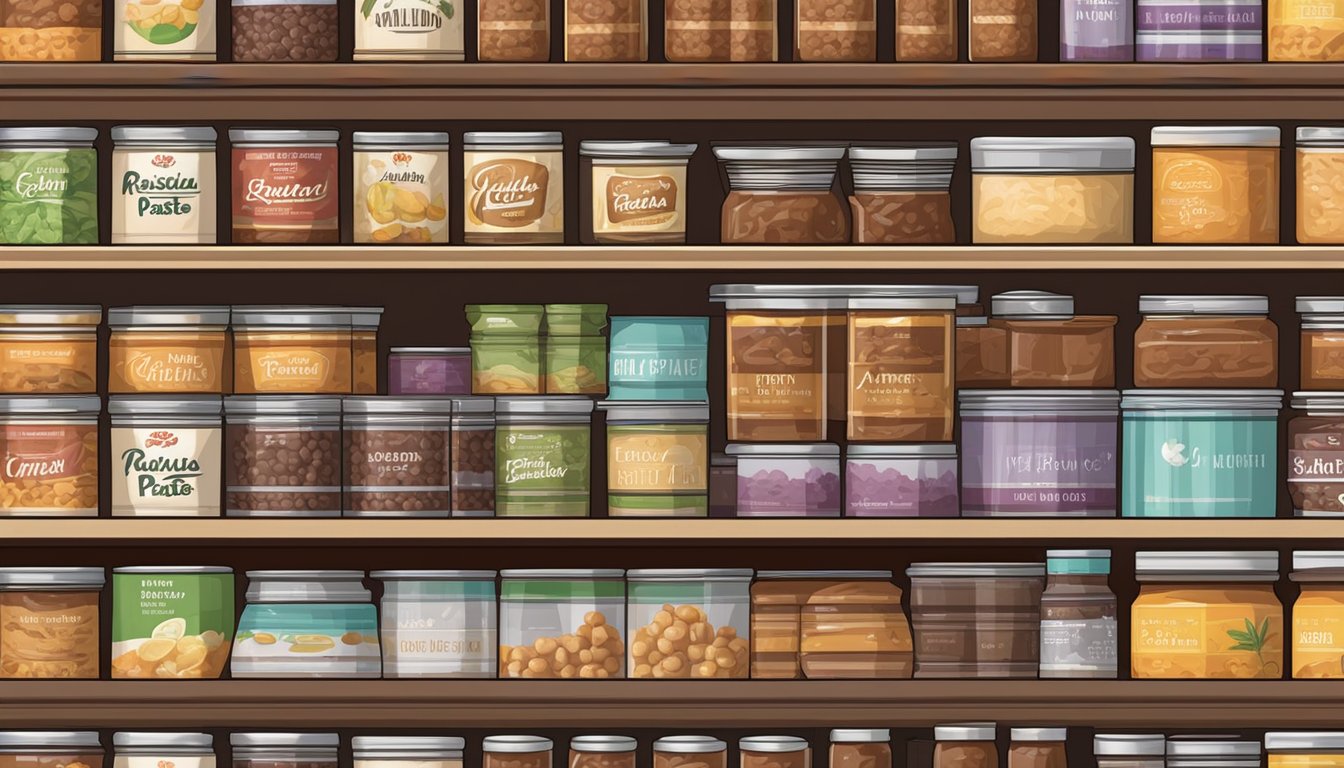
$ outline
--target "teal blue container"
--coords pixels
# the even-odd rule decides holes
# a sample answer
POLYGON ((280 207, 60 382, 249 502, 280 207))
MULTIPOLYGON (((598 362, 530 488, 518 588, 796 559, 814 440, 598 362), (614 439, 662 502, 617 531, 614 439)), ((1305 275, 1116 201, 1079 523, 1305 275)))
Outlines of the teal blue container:
POLYGON ((248 571, 247 603, 239 621, 230 670, 233 678, 377 678, 381 676, 381 657, 377 614, 369 591, 363 585, 363 571, 248 571))
POLYGON ((1277 512, 1278 417, 1284 400, 1282 390, 1151 390, 1124 391, 1121 404, 1123 433, 1122 517, 1239 518, 1273 518, 1277 512))
POLYGON ((707 317, 612 317, 611 324, 610 359, 608 370, 610 400, 672 401, 708 401, 707 370, 709 322, 707 317))

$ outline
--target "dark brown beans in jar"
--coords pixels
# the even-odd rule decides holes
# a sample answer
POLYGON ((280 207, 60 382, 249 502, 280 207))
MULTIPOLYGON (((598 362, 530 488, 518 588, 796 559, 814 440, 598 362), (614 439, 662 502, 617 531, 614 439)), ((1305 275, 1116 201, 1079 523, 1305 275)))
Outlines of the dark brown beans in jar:
POLYGON ((451 441, 451 472, 452 514, 456 517, 492 517, 495 510, 495 436, 494 399, 489 397, 454 398, 451 441))
POLYGON ((347 515, 448 517, 451 509, 449 456, 452 400, 447 398, 358 397, 346 399, 343 444, 346 466, 344 496, 347 515))
POLYGON ((550 27, 549 4, 546 0, 478 0, 478 56, 481 61, 544 62, 550 60, 550 27))
POLYGON ((335 62, 339 53, 339 9, 335 0, 232 0, 233 60, 239 62, 335 62))
POLYGON ((303 396, 225 397, 226 443, 225 491, 225 514, 232 516, 256 516, 339 517, 341 510, 341 446, 339 398, 303 396))
POLYGON ((653 745, 653 768, 726 768, 727 758, 727 746, 725 742, 711 737, 692 736, 669 736, 656 740, 653 745))
POLYGON ((1034 62, 1037 58, 1037 0, 970 0, 970 57, 971 61, 1034 62))

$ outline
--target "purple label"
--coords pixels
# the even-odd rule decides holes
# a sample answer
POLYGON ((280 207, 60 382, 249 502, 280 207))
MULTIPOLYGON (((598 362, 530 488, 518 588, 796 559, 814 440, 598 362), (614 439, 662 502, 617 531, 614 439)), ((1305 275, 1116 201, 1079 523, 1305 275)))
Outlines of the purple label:
POLYGON ((1122 60, 1133 56, 1133 22, 1132 3, 1120 0, 1063 0, 1061 7, 1061 60, 1122 60))
POLYGON ((1263 48, 1260 42, 1239 44, 1214 43, 1198 44, 1146 43, 1140 43, 1137 48, 1137 60, 1142 62, 1175 61, 1197 62, 1230 61, 1261 61, 1263 57, 1263 48))
POLYGON ((393 357, 389 359, 389 395, 451 395, 471 393, 471 364, 469 355, 455 356, 418 357, 410 356, 393 357))
POLYGON ((1243 31, 1257 33, 1262 30, 1262 9, 1260 5, 1247 5, 1174 3, 1164 4, 1141 5, 1138 9, 1138 28, 1141 32, 1156 31, 1243 31))
POLYGON ((1060 56, 1062 61, 1084 62, 1089 61, 1113 61, 1122 62, 1133 61, 1135 56, 1134 46, 1130 44, 1119 46, 1073 46, 1061 43, 1060 56))
POLYGON ((737 515, 744 517, 810 517, 815 516, 836 517, 840 516, 840 484, 838 474, 815 466, 808 467, 802 475, 796 475, 780 469, 761 469, 757 472, 743 466, 749 463, 740 459, 737 486, 737 515))
POLYGON ((963 416, 962 510, 964 516, 1029 515, 1044 516, 1112 516, 1116 514, 1117 421, 1112 417, 963 416))
POLYGON ((878 459, 873 462, 850 459, 847 464, 846 485, 846 516, 861 517, 955 517, 959 515, 958 486, 956 458, 949 459, 907 460, 878 459))

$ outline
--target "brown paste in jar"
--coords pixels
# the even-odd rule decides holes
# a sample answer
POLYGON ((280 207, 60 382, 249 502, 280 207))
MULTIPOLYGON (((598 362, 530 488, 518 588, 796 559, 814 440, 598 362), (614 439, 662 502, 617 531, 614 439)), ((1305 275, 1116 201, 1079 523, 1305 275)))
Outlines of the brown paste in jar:
POLYGON ((901 604, 902 591, 890 581, 866 579, 862 580, 818 584, 801 611, 801 637, 800 659, 804 675, 810 679, 898 679, 911 677, 913 670, 913 643, 908 622, 901 604))
POLYGON ((800 679, 802 675, 799 655, 801 634, 801 608, 813 590, 819 586, 819 582, 793 580, 763 579, 759 577, 751 587, 750 676, 755 679, 800 679))
POLYGON ((998 752, 994 742, 940 741, 935 745, 933 764, 934 768, 998 768, 998 752))
POLYGON ((824 439, 825 427, 824 375, 822 367, 824 343, 823 318, 819 313, 786 311, 755 314, 731 313, 728 322, 728 439, 736 441, 803 441, 824 439))
POLYGON ((653 768, 726 768, 726 751, 702 753, 684 753, 655 749, 653 753, 653 768))
POLYGON ((647 59, 645 43, 645 9, 647 0, 566 0, 565 60, 572 62, 641 62, 647 59))
POLYGON ((478 59, 484 61, 545 62, 550 58, 550 28, 549 3, 544 0, 481 0, 478 4, 478 59))
POLYGON ((901 62, 953 62, 957 60, 957 2, 953 0, 900 0, 896 5, 897 18, 896 31, 896 61, 901 62))
POLYGON ((1300 334, 1300 382, 1302 390, 1344 390, 1344 322, 1337 327, 1310 327, 1304 322, 1300 334))
MULTIPOLYGON (((1289 423, 1288 486, 1295 514, 1309 516, 1344 516, 1344 482, 1336 482, 1336 478, 1344 477, 1344 397, 1335 408, 1313 412, 1293 418, 1289 423)), ((1304 406, 1296 400, 1292 407, 1300 409, 1304 406)))
POLYGON ((850 311, 848 435, 849 440, 917 442, 939 442, 952 440, 954 391, 953 372, 954 299, 947 298, 945 311, 897 309, 850 311))
POLYGON ((1114 330, 1117 320, 1115 316, 1080 316, 1066 319, 1003 320, 991 318, 990 325, 1007 331, 1009 343, 1008 378, 1010 387, 1054 387, 1063 386, 1097 388, 1111 388, 1115 386, 1114 351, 1114 330))
POLYGON ((1196 315, 1182 316, 1146 317, 1136 332, 1134 342, 1134 382, 1136 387, 1227 387, 1272 388, 1277 385, 1278 331, 1272 320, 1262 316, 1232 316, 1196 315))
POLYGON ((955 381, 958 388, 987 388, 1008 386, 1008 343, 1009 336, 1006 328, 989 324, 988 318, 958 318, 955 337, 956 365, 955 381))
POLYGON ((894 191, 860 192, 849 197, 853 222, 853 242, 857 244, 952 244, 956 242, 950 192, 924 190, 920 191, 894 191))
POLYGON ((742 749, 740 753, 740 768, 810 768, 810 757, 809 750, 805 749, 789 752, 757 751, 742 749))
POLYGON ((797 0, 796 51, 798 60, 813 62, 871 62, 876 60, 876 5, 874 0, 797 0))
POLYGON ((569 768, 636 768, 635 752, 631 751, 621 752, 614 752, 582 751, 571 749, 569 763, 569 768))
POLYGON ((339 427, 307 428, 298 426, 227 423, 225 429, 226 450, 225 475, 226 494, 225 508, 228 515, 339 516, 341 508, 341 437, 339 427))
POLYGON ((524 753, 502 752, 493 752, 485 751, 483 755, 483 768, 551 768, 551 751, 545 751, 524 753))
POLYGON ((834 768, 893 768, 893 757, 890 744, 883 742, 837 742, 831 744, 829 767, 834 768))
POLYGON ((1014 742, 1009 750, 1008 761, 1008 768, 1066 768, 1066 756, 1065 745, 1061 742, 1014 742))
POLYGON ((831 190, 795 191, 736 190, 729 192, 722 209, 721 240, 724 244, 842 244, 849 240, 849 221, 839 198, 831 190))

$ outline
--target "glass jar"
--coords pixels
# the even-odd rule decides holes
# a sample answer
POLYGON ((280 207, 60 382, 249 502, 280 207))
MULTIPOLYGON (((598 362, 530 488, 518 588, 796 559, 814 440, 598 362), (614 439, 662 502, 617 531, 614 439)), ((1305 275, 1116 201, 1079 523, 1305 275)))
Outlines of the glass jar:
POLYGON ((1268 60, 1272 62, 1338 62, 1344 60, 1344 9, 1332 3, 1318 5, 1292 0, 1268 0, 1268 60))
MULTIPOLYGON (((1277 244, 1279 240, 1279 193, 1280 131, 1279 127, 1241 126, 1158 126, 1151 130, 1153 173, 1153 243, 1158 244, 1277 244)), ((1219 0, 1220 13, 1228 13, 1228 2, 1219 0)), ((1140 59, 1144 46, 1140 32, 1140 59)))
POLYGON ((234 768, 337 768, 340 743, 340 735, 333 733, 232 733, 230 737, 234 768))
MULTIPOLYGON (((467 245, 515 244, 560 244, 564 242, 564 222, 563 135, 559 132, 466 132, 464 142, 464 166, 465 241, 467 245)), ((544 1, 480 0, 482 37, 505 34, 498 26, 509 22, 491 22, 489 13, 503 13, 510 9, 534 8, 545 14, 548 6, 544 1)), ((482 40, 480 60, 515 60, 494 56, 482 40)), ((547 46, 547 33, 542 32, 540 45, 547 46)), ((544 52, 539 60, 543 61, 549 56, 544 52)))
POLYGON ((376 394, 378 390, 378 332, 384 307, 345 307, 350 314, 352 371, 352 392, 356 394, 376 394))
POLYGON ((1221 768, 1261 768, 1261 743, 1258 739, 1249 740, 1236 736, 1181 736, 1172 736, 1167 742, 1167 768, 1205 768, 1211 765, 1221 768))
POLYGON ((494 678, 498 667, 495 654, 498 647, 495 579, 497 571, 432 571, 394 570, 372 572, 369 577, 383 582, 384 592, 381 604, 381 638, 384 678, 494 678))
POLYGON ((77 0, 59 5, 42 3, 38 0, 2 0, 0 7, 0 62, 97 62, 101 60, 101 34, 103 11, 103 0, 77 0))
POLYGON ((607 390, 607 339, 601 335, 600 328, 605 326, 606 305, 594 305, 601 307, 602 326, 583 335, 558 332, 548 308, 548 335, 544 344, 545 366, 544 391, 551 395, 605 395, 607 390))
POLYGON ((982 137, 971 139, 973 244, 1133 244, 1135 143, 1128 137, 982 137))
MULTIPOLYGON (((1344 244, 1344 189, 1336 189, 1337 185, 1344 186, 1344 129, 1337 127, 1302 127, 1296 130, 1296 241, 1301 244, 1344 244)), ((1344 36, 1344 12, 1335 17, 1340 27, 1336 35, 1344 36)), ((1282 5, 1309 6, 1290 0, 1271 0, 1282 5)), ((1344 48, 1339 55, 1344 56, 1344 48)))
MULTIPOLYGON (((100 671, 100 594, 106 581, 103 568, 65 567, 0 568, 0 626, 12 628, 0 634, 0 679, 98 679, 100 671)), ((4 756, 7 746, 17 746, 0 734, 0 766, 18 768, 4 756)))
POLYGON ((1115 517, 1117 509, 1116 487, 1119 447, 1117 425, 1121 394, 1113 390, 1073 389, 1039 390, 960 390, 962 468, 961 506, 964 517, 1115 517))
POLYGON ((753 571, 749 569, 637 569, 628 571, 629 621, 633 629, 629 645, 631 678, 693 678, 698 679, 723 678, 746 679, 749 673, 749 655, 750 587, 753 571))
POLYGON ((1136 576, 1141 588, 1131 610, 1131 671, 1133 679, 1244 679, 1249 678, 1278 679, 1282 677, 1284 640, 1283 609, 1273 587, 1278 578, 1278 552, 1269 551, 1139 552, 1136 556, 1136 576))
POLYGON ((356 736, 351 739, 354 768, 464 768, 463 755, 465 740, 459 737, 392 736, 388 737, 368 736, 356 736))
POLYGON ((953 439, 955 298, 911 298, 849 299, 847 438, 852 441, 883 441, 912 442, 949 441, 953 439))
POLYGON ((546 62, 550 60, 550 33, 551 23, 549 3, 536 0, 521 3, 514 0, 477 0, 478 33, 478 59, 483 62, 546 62))
POLYGON ((958 389, 1008 387, 1010 383, 1009 368, 1009 334, 1004 324, 992 325, 988 316, 957 316, 956 321, 955 349, 957 360, 957 366, 954 380, 958 389))
POLYGON ((169 764, 175 768, 216 768, 217 763, 214 748, 214 736, 206 733, 118 732, 113 735, 114 755, 113 768, 166 768, 169 764))
POLYGON ((847 154, 845 145, 783 146, 721 146, 713 146, 713 153, 723 167, 728 184, 728 193, 721 210, 721 242, 726 245, 747 244, 775 245, 802 244, 842 244, 850 241, 850 223, 847 208, 839 195, 837 178, 839 161, 847 154))
POLYGON ((1302 389, 1310 391, 1344 390, 1344 297, 1334 296, 1301 296, 1296 299, 1296 311, 1301 315, 1300 336, 1300 381, 1302 389))
POLYGON ((613 401, 708 401, 707 370, 709 323, 708 317, 638 317, 611 317, 610 362, 608 367, 609 399, 613 401))
POLYGON ((933 758, 933 768, 998 768, 999 761, 996 743, 996 723, 982 722, 935 726, 935 742, 933 758))
POLYGON ((222 446, 222 398, 216 395, 182 396, 137 395, 110 397, 108 404, 113 481, 111 513, 113 517, 219 517, 221 509, 222 446))
MULTIPOLYGON (((99 134, 96 128, 60 127, 0 127, 0 245, 89 245, 98 244, 98 163, 94 142, 99 134)), ((16 14, 27 17, 55 15, 57 8, 72 8, 77 15, 72 23, 77 24, 93 9, 92 29, 56 26, 48 31, 0 27, 0 62, 32 60, 20 51, 27 45, 44 48, 54 39, 63 41, 69 36, 92 35, 93 55, 86 58, 78 53, 73 40, 65 46, 72 60, 97 61, 101 21, 101 0, 76 0, 41 10, 27 8, 29 1, 36 5, 42 0, 0 0, 0 23, 16 14)))
POLYGON ((553 396, 525 398, 504 397, 496 399, 496 515, 500 517, 587 517, 590 512, 591 468, 591 441, 593 401, 584 397, 553 396))
MULTIPOLYGON (((232 244, 332 244, 339 243, 338 130, 230 129, 229 134, 232 156, 232 244)), ((238 56, 239 34, 258 37, 254 44, 267 50, 272 30, 290 30, 289 34, 305 35, 303 44, 331 49, 329 61, 335 61, 337 7, 335 0, 234 0, 235 61, 270 61, 269 54, 253 58, 238 56), (309 13, 331 17, 328 35, 309 33, 306 17, 309 13), (239 18, 251 19, 240 29, 239 18)), ((288 43, 282 43, 285 53, 278 60, 289 60, 288 43)))
MULTIPOLYGON (((360 244, 448 244, 449 154, 450 137, 448 133, 365 132, 356 130, 353 134, 354 193, 352 213, 354 221, 354 242, 360 244)), ((399 19, 421 19, 443 14, 439 6, 415 5, 401 11, 387 8, 392 3, 385 3, 376 11, 379 18, 387 17, 389 25, 397 25, 399 19)))
POLYGON ((1093 737, 1093 751, 1099 768, 1165 768, 1165 736, 1161 734, 1109 734, 1099 733, 1093 737))
POLYGON ((727 432, 729 441, 795 441, 824 439, 826 434, 828 341, 826 311, 838 305, 836 300, 791 298, 731 298, 726 301, 727 361, 727 432))
POLYGON ((794 60, 808 62, 875 62, 877 58, 876 0, 801 0, 796 4, 794 60))
POLYGON ((725 742, 708 736, 678 735, 659 738, 653 744, 653 768, 727 768, 727 746, 725 742))
POLYGON ((98 517, 98 418, 101 411, 101 399, 96 395, 56 395, 45 397, 23 396, 0 396, 0 517, 98 517))
MULTIPOLYGON (((237 62, 307 63, 336 62, 340 54, 339 12, 336 0, 229 0, 232 7, 232 61, 237 62), (273 34, 278 29, 282 34, 273 34)), ((234 243, 240 242, 235 234, 234 243)))
POLYGON ((232 678, 378 678, 381 674, 378 620, 369 590, 363 586, 364 571, 339 570, 272 570, 248 572, 247 603, 240 618, 231 667, 232 678))
POLYGON ((0 305, 0 394, 92 394, 97 393, 98 330, 102 317, 102 308, 98 305, 0 305))
POLYGON ((109 308, 108 319, 111 333, 108 344, 108 388, 111 393, 134 393, 138 392, 220 394, 232 391, 232 350, 228 340, 229 306, 133 306, 109 308))
POLYGON ((708 428, 710 411, 708 402, 604 401, 597 406, 607 412, 607 446, 608 516, 613 517, 706 517, 708 513, 708 428))
MULTIPOLYGON (((216 130, 210 127, 116 126, 110 131, 113 143, 111 193, 112 201, 112 244, 213 244, 217 242, 216 223, 218 186, 216 176, 216 130)), ((136 30, 135 40, 145 43, 143 24, 148 21, 158 29, 173 29, 173 36, 184 34, 174 23, 184 21, 183 13, 213 16, 213 3, 191 12, 174 3, 141 4, 135 0, 118 0, 118 13, 131 12, 146 18, 117 25, 118 39, 126 26, 136 30), (174 22, 163 23, 162 16, 175 16, 174 22)), ((205 60, 213 60, 213 29, 208 30, 211 51, 205 60)), ((181 0, 199 5, 203 0, 181 0)), ((191 24, 188 33, 196 31, 196 24, 191 24)))
MULTIPOLYGON (((1115 679, 1118 673, 1118 604, 1109 584, 1111 552, 1106 549, 1092 550, 1047 550, 1047 580, 1041 603, 1041 658, 1040 677, 1045 678, 1082 678, 1115 679)), ((1039 768, 1064 768, 1060 765, 1039 768)))
POLYGON ((341 517, 341 399, 336 397, 273 396, 230 397, 224 399, 226 443, 225 482, 225 509, 228 516, 267 517, 341 517))
POLYGON ((1263 61, 1264 0, 1193 0, 1180 12, 1172 12, 1169 0, 1136 0, 1137 28, 1137 59, 1141 62, 1200 62, 1263 61))
MULTIPOLYGON (((950 187, 958 153, 957 144, 945 142, 916 142, 896 144, 855 145, 848 149, 855 192, 848 199, 853 222, 852 242, 856 244, 955 244, 956 234, 952 214, 950 187)), ((832 0, 809 0, 822 6, 832 0)), ((827 21, 817 24, 828 26, 841 26, 827 21)))
POLYGON ((568 62, 645 62, 648 58, 647 0, 624 0, 619 3, 599 3, 588 0, 565 0, 565 39, 564 60, 568 62))
POLYGON ((790 736, 755 736, 739 739, 740 768, 811 768, 811 751, 807 739, 790 736))
POLYGON ((1066 740, 1067 736, 1067 728, 1012 728, 1010 732, 1011 743, 1008 755, 1008 768, 1067 768, 1066 740))
POLYGON ((505 570, 501 572, 499 677, 504 678, 528 678, 601 679, 624 677, 625 661, 624 635, 626 599, 625 571, 618 569, 505 570))
POLYGON ((726 450, 729 455, 737 458, 737 497, 736 512, 738 517, 840 517, 841 508, 839 446, 827 443, 807 444, 729 444, 726 450))
POLYGON ((97 731, 0 731, 0 767, 9 768, 100 768, 104 765, 104 751, 97 731))
POLYGON ((466 3, 461 0, 437 0, 433 5, 413 0, 390 0, 381 4, 361 3, 355 7, 353 61, 461 62, 465 60, 465 25, 466 3))
POLYGON ((495 513, 496 420, 494 397, 453 397, 453 408, 450 457, 451 467, 452 517, 493 517, 495 513))
POLYGON ((958 3, 951 0, 913 0, 900 3, 896 10, 895 47, 895 58, 897 62, 956 62, 958 58, 958 3))
POLYGON ((388 357, 388 394, 395 396, 434 395, 466 395, 471 393, 471 347, 392 347, 388 357))
POLYGON ((990 326, 1003 329, 1007 336, 1007 386, 1017 388, 1091 387, 1108 388, 1115 386, 1115 337, 1116 316, 1076 316, 1072 296, 1029 290, 1003 293, 992 296, 990 326))
POLYGON ((958 517, 960 513, 957 446, 952 443, 913 443, 884 445, 850 445, 846 449, 845 517, 958 517))
POLYGON ((1269 300, 1267 296, 1235 295, 1140 295, 1139 308, 1142 321, 1134 336, 1134 378, 1136 387, 1226 387, 1251 388, 1274 387, 1278 382, 1278 327, 1269 317, 1269 300))
POLYGON ((902 592, 892 581, 892 571, 834 572, 826 575, 833 581, 813 583, 800 610, 801 641, 799 659, 803 676, 809 679, 899 679, 911 677, 913 670, 913 643, 909 623, 901 606, 902 592))
MULTIPOLYGON (((676 244, 686 242, 687 202, 687 165, 697 148, 697 144, 672 144, 666 141, 585 141, 580 144, 580 157, 582 165, 580 199, 588 209, 581 217, 581 241, 585 244, 653 243, 676 244)), ((608 11, 619 5, 610 5, 604 10, 608 11)))
POLYGON ((506 394, 510 395, 541 394, 543 390, 541 332, 545 312, 543 305, 505 304, 466 305, 466 317, 471 327, 472 389, 473 394, 506 394))
POLYGON ((1283 402, 1282 390, 1126 390, 1121 401, 1124 445, 1121 516, 1125 517, 1273 518, 1277 515, 1278 487, 1278 418, 1283 402))
POLYGON ((570 746, 568 768, 636 768, 637 739, 624 736, 578 736, 571 739, 570 746))
POLYGON ((1293 553, 1290 580, 1300 585, 1301 592, 1292 606, 1291 658, 1293 679, 1344 679, 1344 551, 1306 551, 1300 550, 1293 553))
POLYGON ((973 62, 1035 62, 1037 58, 1037 29, 1038 7, 1037 0, 970 0, 968 16, 969 28, 969 60, 973 62))
POLYGON ((232 312, 234 349, 234 391, 239 394, 277 393, 300 394, 350 394, 353 389, 351 314, 346 308, 298 307, 234 307, 232 312))
POLYGON ((1337 768, 1344 763, 1344 733, 1337 731, 1318 731, 1314 732, 1266 732, 1264 743, 1268 756, 1268 768, 1337 768))
POLYGON ((828 764, 831 768, 893 768, 894 763, 891 745, 891 733, 889 729, 835 729, 830 732, 830 748, 828 764))
POLYGON ((486 736, 482 742, 482 768, 551 768, 553 744, 551 740, 536 736, 518 735, 486 736))
POLYGON ((219 566, 134 566, 113 568, 111 667, 112 679, 219 679, 227 666, 234 635, 235 601, 235 582, 232 568, 219 566))
POLYGON ((680 0, 665 4, 665 59, 674 63, 744 62, 773 62, 778 60, 778 15, 777 0, 742 0, 731 5, 700 0, 680 0))
POLYGON ((450 478, 450 444, 452 400, 447 398, 398 398, 379 397, 349 397, 343 399, 344 515, 350 517, 389 517, 448 518, 451 513, 450 478))
POLYGON ((812 593, 830 581, 842 584, 844 579, 857 577, 865 572, 847 571, 759 571, 750 591, 751 605, 750 654, 751 678, 756 679, 801 679, 803 675, 800 658, 802 629, 802 608, 812 593))
POLYGON ((911 613, 916 653, 915 678, 1037 678, 1039 665, 1041 599, 1046 569, 1038 563, 915 563, 906 570, 911 580, 911 613))
MULTIPOLYGON (((176 3, 150 4, 135 0, 116 0, 114 26, 114 61, 178 62, 212 62, 216 60, 216 32, 215 28, 217 9, 215 0, 186 0, 176 3)), ((213 213, 212 205, 207 209, 213 213)))
POLYGON ((1301 413, 1288 423, 1288 489, 1296 517, 1332 517, 1344 515, 1344 453, 1344 392, 1296 392, 1290 402, 1291 407, 1301 413))
POLYGON ((1059 61, 1064 62, 1132 62, 1134 58, 1134 4, 1118 0, 1063 0, 1061 4, 1059 61))

